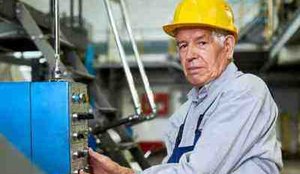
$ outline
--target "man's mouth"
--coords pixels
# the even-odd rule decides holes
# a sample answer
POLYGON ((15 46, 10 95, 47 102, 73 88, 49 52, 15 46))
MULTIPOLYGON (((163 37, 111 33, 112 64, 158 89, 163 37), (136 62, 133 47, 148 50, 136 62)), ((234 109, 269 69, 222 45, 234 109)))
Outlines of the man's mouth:
POLYGON ((199 74, 199 72, 202 71, 200 70, 204 68, 202 67, 188 67, 187 70, 188 75, 192 75, 199 74))

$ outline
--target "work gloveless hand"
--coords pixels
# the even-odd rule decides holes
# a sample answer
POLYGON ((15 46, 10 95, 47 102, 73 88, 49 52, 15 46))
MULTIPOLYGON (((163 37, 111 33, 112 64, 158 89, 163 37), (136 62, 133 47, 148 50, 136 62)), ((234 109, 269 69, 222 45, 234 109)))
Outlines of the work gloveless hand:
MULTIPOLYGON (((93 151, 92 149, 89 149, 89 162, 92 169, 91 170, 91 174, 134 174, 134 171, 128 168, 120 166, 120 165, 110 159, 110 158, 93 151)), ((82 171, 81 171, 80 174, 88 174, 82 171)))

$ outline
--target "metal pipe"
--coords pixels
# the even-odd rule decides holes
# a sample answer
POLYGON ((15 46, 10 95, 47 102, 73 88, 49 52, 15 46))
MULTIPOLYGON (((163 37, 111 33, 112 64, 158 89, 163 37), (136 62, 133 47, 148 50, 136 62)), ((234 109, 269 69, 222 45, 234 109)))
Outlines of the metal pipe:
MULTIPOLYGON (((53 0, 49 0, 49 9, 50 21, 52 21, 48 24, 51 26, 51 37, 54 38, 55 36, 55 34, 54 29, 55 31, 54 22, 54 2, 53 0)), ((54 63, 54 66, 51 68, 50 66, 50 78, 52 78, 53 74, 53 69, 55 65, 54 63)), ((51 41, 50 39, 50 43, 54 48, 54 39, 52 39, 51 41)))
POLYGON ((93 129, 92 133, 95 135, 100 134, 112 128, 113 128, 126 124, 133 125, 135 123, 140 123, 142 118, 144 117, 142 117, 138 115, 132 115, 126 118, 124 118, 120 120, 118 120, 102 127, 103 126, 98 126, 94 128, 93 129))
POLYGON ((74 0, 70 0, 70 24, 72 28, 74 25, 74 0))
POLYGON ((150 87, 149 81, 145 72, 145 70, 142 62, 140 56, 133 34, 131 26, 129 17, 126 6, 124 0, 120 0, 121 4, 121 8, 122 10, 125 23, 130 40, 133 48, 134 53, 137 63, 142 79, 148 100, 150 104, 151 110, 152 108, 152 113, 155 113, 156 115, 156 105, 154 101, 154 96, 152 91, 150 87))
POLYGON ((273 34, 274 26, 274 7, 273 0, 268 0, 268 5, 267 3, 268 9, 268 18, 267 29, 267 33, 266 37, 267 41, 271 41, 270 40, 273 34))
POLYGON ((51 17, 51 20, 53 18, 54 14, 53 10, 54 8, 53 0, 49 0, 49 13, 51 17))
POLYGON ((135 87, 133 77, 129 68, 129 66, 126 60, 125 52, 123 46, 122 46, 119 34, 117 30, 116 24, 114 18, 112 14, 111 7, 109 0, 104 0, 105 7, 107 11, 109 19, 110 25, 113 31, 115 42, 116 40, 117 47, 119 51, 119 55, 120 55, 126 77, 129 87, 133 101, 135 107, 135 111, 137 115, 140 115, 141 113, 141 107, 139 99, 136 88, 135 87))
POLYGON ((54 0, 55 4, 54 5, 55 11, 54 9, 55 13, 55 31, 54 29, 55 35, 55 56, 58 57, 59 57, 60 49, 60 41, 59 43, 60 39, 59 41, 60 34, 59 30, 60 30, 59 12, 59 7, 58 0, 54 0))
POLYGON ((61 79, 62 75, 62 73, 59 67, 60 61, 60 26, 59 9, 59 4, 58 0, 54 0, 54 7, 55 23, 54 21, 55 29, 54 28, 55 36, 55 52, 54 56, 55 60, 54 77, 54 79, 61 79))
POLYGON ((82 27, 83 25, 82 11, 82 9, 83 1, 81 0, 79 0, 78 9, 79 7, 79 26, 82 27))

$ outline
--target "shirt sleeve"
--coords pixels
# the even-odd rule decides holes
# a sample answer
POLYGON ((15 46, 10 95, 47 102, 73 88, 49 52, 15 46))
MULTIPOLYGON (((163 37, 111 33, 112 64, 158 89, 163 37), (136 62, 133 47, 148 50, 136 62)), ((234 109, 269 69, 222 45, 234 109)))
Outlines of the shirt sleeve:
POLYGON ((263 106, 265 99, 252 96, 248 91, 239 91, 234 90, 228 91, 222 93, 217 107, 211 112, 208 119, 203 127, 202 134, 193 151, 183 155, 179 163, 171 164, 163 164, 152 167, 142 172, 142 174, 199 174, 222 173, 228 173, 232 172, 233 168, 267 130, 267 127, 270 126, 270 117, 276 114, 276 105, 273 107, 268 107, 272 111, 264 112, 263 106))

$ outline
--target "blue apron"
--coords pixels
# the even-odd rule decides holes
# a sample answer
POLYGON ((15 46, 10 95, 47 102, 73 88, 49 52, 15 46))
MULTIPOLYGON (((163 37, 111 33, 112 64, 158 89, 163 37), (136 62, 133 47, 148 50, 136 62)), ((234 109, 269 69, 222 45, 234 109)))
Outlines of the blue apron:
POLYGON ((183 124, 179 127, 179 131, 176 139, 175 146, 173 150, 172 154, 167 162, 168 163, 178 163, 182 155, 188 152, 193 151, 196 144, 201 135, 201 131, 202 131, 199 127, 203 118, 205 114, 212 105, 213 104, 215 100, 208 106, 208 107, 199 117, 196 128, 195 133, 193 145, 184 147, 179 147, 180 141, 181 143, 184 127, 187 117, 188 113, 186 116, 183 124))

